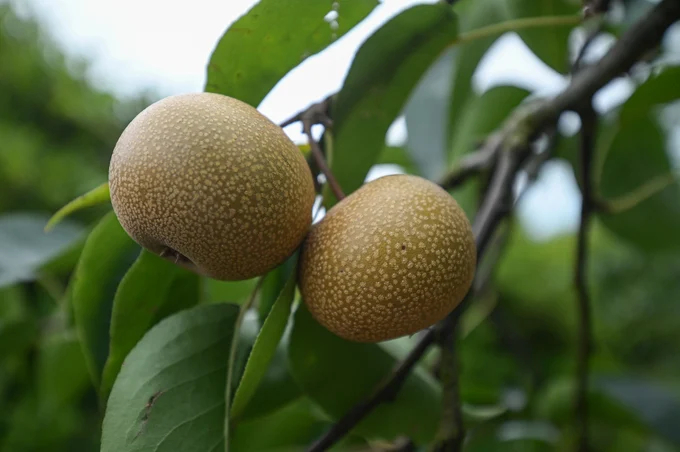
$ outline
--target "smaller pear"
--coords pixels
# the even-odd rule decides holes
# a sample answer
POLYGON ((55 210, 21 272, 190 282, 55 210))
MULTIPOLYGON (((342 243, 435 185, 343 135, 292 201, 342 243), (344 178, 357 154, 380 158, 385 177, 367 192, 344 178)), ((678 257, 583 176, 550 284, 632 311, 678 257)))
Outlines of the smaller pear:
POLYGON ((412 334, 441 320, 461 302, 472 284, 476 266, 476 246, 470 223, 461 207, 446 191, 426 179, 409 175, 394 175, 380 178, 366 184, 333 207, 321 221, 313 226, 303 245, 300 266, 300 286, 303 299, 314 318, 333 333, 348 340, 360 342, 378 342, 412 334))

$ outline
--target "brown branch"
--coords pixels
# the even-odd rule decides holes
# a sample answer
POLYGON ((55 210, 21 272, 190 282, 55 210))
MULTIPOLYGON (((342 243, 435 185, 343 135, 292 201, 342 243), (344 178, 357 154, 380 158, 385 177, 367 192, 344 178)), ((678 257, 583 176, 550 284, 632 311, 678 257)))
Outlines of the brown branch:
MULTIPOLYGON (((506 123, 499 136, 494 135, 485 143, 498 155, 491 182, 474 222, 473 229, 476 239, 478 256, 482 256, 488 242, 500 222, 507 213, 507 201, 511 194, 516 172, 526 158, 530 143, 548 128, 554 127, 563 111, 578 109, 601 88, 619 75, 628 71, 639 58, 661 41, 666 29, 680 17, 680 0, 662 0, 644 17, 626 31, 619 40, 598 63, 579 72, 564 91, 555 98, 531 104, 529 108, 520 108, 506 123)), ((454 324, 450 319, 459 317, 469 302, 471 293, 445 320, 426 332, 404 361, 398 365, 389 378, 369 399, 358 404, 347 413, 309 448, 307 452, 317 452, 326 450, 344 436, 378 405, 393 400, 410 372, 434 341, 436 333, 454 324)))
POLYGON ((589 419, 588 394, 589 361, 592 348, 592 333, 591 304, 587 284, 588 233, 593 208, 592 165, 596 135, 597 117, 591 103, 580 112, 581 122, 581 144, 580 167, 582 182, 582 202, 575 268, 575 284, 578 300, 578 344, 576 370, 576 387, 574 413, 577 430, 579 452, 586 452, 590 451, 589 444, 588 419, 589 419))
POLYGON ((488 143, 494 139, 489 137, 486 145, 474 152, 466 155, 462 158, 457 166, 440 180, 439 185, 446 190, 454 188, 462 184, 469 178, 491 168, 495 161, 499 147, 499 143, 488 143))
POLYGON ((463 422, 462 405, 459 383, 459 359, 456 345, 459 327, 459 318, 449 318, 450 325, 442 330, 438 341, 441 348, 441 355, 440 376, 442 384, 442 417, 436 442, 431 452, 461 452, 465 436, 465 430, 463 422))
POLYGON ((308 137, 311 153, 318 168, 324 176, 333 194, 338 201, 344 199, 345 195, 326 161, 318 141, 313 137, 312 130, 312 126, 319 124, 323 125, 328 130, 332 127, 332 121, 328 114, 333 95, 326 97, 323 101, 311 105, 305 110, 297 113, 293 116, 279 124, 282 128, 297 122, 302 122, 303 133, 308 137))

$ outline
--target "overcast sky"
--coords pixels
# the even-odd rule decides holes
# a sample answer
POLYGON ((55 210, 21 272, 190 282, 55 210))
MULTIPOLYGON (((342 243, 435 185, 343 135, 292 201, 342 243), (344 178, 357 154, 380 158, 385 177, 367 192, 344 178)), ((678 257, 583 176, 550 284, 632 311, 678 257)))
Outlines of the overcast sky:
MULTIPOLYGON (((255 0, 192 0, 188 2, 172 2, 165 0, 10 0, 21 9, 38 16, 58 43, 71 55, 84 56, 93 62, 90 77, 98 84, 122 96, 133 95, 145 89, 152 89, 162 96, 203 90, 205 78, 205 66, 216 43, 227 27, 254 4, 255 0)), ((366 20, 319 55, 311 57, 281 81, 260 106, 260 111, 276 122, 337 90, 341 85, 354 53, 361 42, 386 20, 413 4, 430 3, 434 0, 384 0, 366 20)), ((482 90, 501 83, 513 83, 543 94, 557 92, 567 81, 536 59, 516 35, 507 35, 496 43, 482 63, 475 78, 475 85, 482 90)), ((576 228, 579 202, 570 172, 561 165, 550 165, 538 185, 524 198, 520 211, 533 233, 544 236, 576 228)), ((403 121, 398 121, 388 134, 388 141, 398 145, 404 141, 407 132, 403 121)), ((298 129, 291 127, 286 130, 296 142, 301 139, 298 129)), ((613 97, 601 96, 605 104, 613 97)))

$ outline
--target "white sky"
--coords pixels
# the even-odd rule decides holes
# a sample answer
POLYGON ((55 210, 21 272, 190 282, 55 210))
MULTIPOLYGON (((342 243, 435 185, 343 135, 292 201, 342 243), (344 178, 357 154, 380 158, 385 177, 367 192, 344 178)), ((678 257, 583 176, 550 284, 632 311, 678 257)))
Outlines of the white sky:
MULTIPOLYGON (((163 96, 202 90, 205 79, 205 66, 216 43, 227 27, 254 4, 255 0, 194 0, 187 2, 160 0, 10 0, 21 9, 36 13, 60 45, 71 55, 88 57, 93 63, 90 77, 98 84, 122 96, 133 95, 145 89, 151 89, 163 96)), ((431 3, 435 0, 383 0, 367 19, 319 55, 311 57, 282 80, 258 108, 273 121, 278 122, 340 88, 355 51, 362 41, 385 21, 407 7, 417 3, 431 3)), ((552 165, 547 168, 540 182, 524 197, 519 212, 529 230, 539 238, 576 228, 580 201, 570 171, 562 165, 552 165)), ((510 82, 543 94, 557 92, 567 81, 539 61, 515 35, 507 35, 494 45, 481 64, 476 77, 476 86, 483 90, 497 84, 510 82)), ((390 130, 388 142, 403 143, 407 132, 403 120, 398 120, 390 130)), ((619 95, 604 94, 597 99, 602 107, 620 102, 625 88, 609 89, 619 95)), ((285 130, 296 142, 301 139, 298 128, 293 126, 285 130)), ((384 173, 374 171, 371 177, 384 173)))

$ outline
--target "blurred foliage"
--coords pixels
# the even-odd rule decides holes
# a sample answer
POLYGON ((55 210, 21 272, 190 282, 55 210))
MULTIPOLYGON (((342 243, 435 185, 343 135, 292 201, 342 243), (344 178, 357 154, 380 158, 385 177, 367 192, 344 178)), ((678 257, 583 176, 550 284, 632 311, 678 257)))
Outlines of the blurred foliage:
MULTIPOLYGON (((227 369, 238 316, 257 281, 219 282, 195 275, 143 251, 124 232, 106 203, 74 212, 48 233, 42 232, 49 216, 74 198, 106 182, 110 153, 125 124, 153 99, 147 95, 123 101, 94 87, 87 79, 87 63, 65 57, 35 21, 18 16, 7 3, 0 3, 0 452, 167 450, 222 450, 227 369)), ((455 165, 532 94, 529 89, 504 82, 481 93, 472 77, 497 35, 456 46, 449 45, 458 33, 513 19, 577 13, 580 0, 460 0, 451 11, 445 4, 419 5, 395 16, 361 45, 335 103, 334 171, 348 192, 357 187, 374 164, 387 164, 435 180, 455 165), (404 112, 409 134, 404 146, 386 146, 384 138, 389 125, 404 112)), ((464 451, 569 451, 574 443, 573 403, 577 312, 573 285, 576 237, 573 231, 539 241, 530 235, 523 218, 513 217, 491 250, 498 258, 487 283, 463 318, 464 336, 460 342, 462 407, 470 436, 464 451)), ((625 211, 599 214, 590 232, 589 288, 592 293, 595 340, 589 396, 593 452, 680 451, 680 256, 677 252, 680 187, 675 182, 625 211)), ((329 333, 310 316, 293 288, 295 256, 265 277, 255 308, 243 317, 233 358, 229 436, 233 451, 264 452, 302 451, 350 407, 370 394, 418 339, 418 335, 378 344, 352 344, 329 333)), ((372 0, 348 2, 288 2, 284 9, 275 1, 263 0, 225 31, 209 62, 207 90, 233 95, 257 105, 282 77, 309 56, 322 51, 362 20, 377 4, 372 0)), ((680 151, 670 138, 680 122, 670 111, 679 99, 677 57, 663 48, 627 79, 637 91, 627 101, 602 115, 598 140, 598 191, 610 202, 671 169, 680 151)), ((402 433, 424 445, 432 438, 441 413, 435 352, 426 355, 392 403, 381 406, 332 451, 378 451, 402 433)), ((548 67, 565 74, 574 55, 574 27, 524 29, 517 34, 548 67)), ((617 36, 654 4, 647 0, 612 1, 618 12, 606 24, 607 33, 617 36)), ((451 192, 472 218, 484 180, 480 177, 451 192)), ((554 158, 576 169, 577 138, 563 134, 554 158)))

